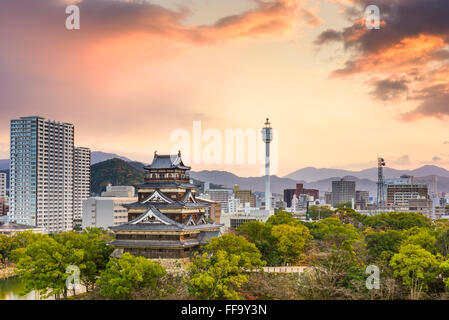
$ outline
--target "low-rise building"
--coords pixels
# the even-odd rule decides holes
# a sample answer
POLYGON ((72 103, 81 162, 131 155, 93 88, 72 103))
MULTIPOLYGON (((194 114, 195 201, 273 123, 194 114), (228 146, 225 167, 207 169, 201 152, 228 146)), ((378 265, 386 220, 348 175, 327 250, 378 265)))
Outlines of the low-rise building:
POLYGON ((221 202, 216 201, 212 201, 212 200, 200 197, 196 197, 197 202, 202 203, 206 203, 210 205, 211 206, 206 209, 206 217, 209 218, 215 223, 219 224, 220 223, 220 219, 222 212, 221 206, 221 202))
POLYGON ((0 235, 13 236, 21 232, 30 231, 34 233, 45 233, 45 228, 43 227, 38 227, 27 225, 19 224, 11 222, 7 222, 9 223, 0 223, 0 235))
POLYGON ((128 210, 123 205, 132 203, 137 201, 137 197, 91 197, 83 202, 82 228, 93 227, 104 228, 108 228, 112 226, 116 226, 128 222, 128 210))

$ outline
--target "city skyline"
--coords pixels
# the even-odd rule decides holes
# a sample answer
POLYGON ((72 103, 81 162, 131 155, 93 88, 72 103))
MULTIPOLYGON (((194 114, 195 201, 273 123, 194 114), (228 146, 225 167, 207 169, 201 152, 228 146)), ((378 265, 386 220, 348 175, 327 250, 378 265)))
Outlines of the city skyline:
MULTIPOLYGON (((0 27, 9 31, 0 50, 1 81, 5 84, 0 90, 2 100, 0 126, 0 158, 9 158, 9 120, 34 114, 71 123, 77 128, 75 145, 87 146, 92 150, 116 153, 136 161, 151 162, 154 150, 167 154, 173 144, 169 139, 171 131, 181 128, 192 132, 192 122, 201 119, 204 129, 260 129, 266 117, 270 117, 274 128, 279 129, 279 176, 310 166, 358 170, 375 167, 377 155, 381 154, 387 161, 387 167, 409 170, 428 163, 449 169, 449 133, 446 122, 449 112, 447 100, 448 40, 449 28, 441 17, 449 8, 443 1, 433 1, 440 6, 424 6, 418 1, 396 1, 396 7, 389 6, 388 1, 373 1, 384 13, 396 9, 394 23, 386 18, 380 30, 365 30, 356 22, 347 20, 348 13, 363 15, 364 1, 324 1, 229 1, 211 4, 206 1, 162 1, 140 2, 43 0, 37 5, 32 1, 5 1, 0 12, 0 27), (81 30, 67 31, 64 25, 66 3, 77 3, 81 12, 81 30), (420 21, 413 29, 404 22, 403 10, 408 15, 407 20, 420 21), (427 13, 433 13, 438 22, 435 26, 427 13)), ((225 170, 244 176, 258 175, 259 166, 210 166, 195 165, 196 170, 207 169, 225 170)))

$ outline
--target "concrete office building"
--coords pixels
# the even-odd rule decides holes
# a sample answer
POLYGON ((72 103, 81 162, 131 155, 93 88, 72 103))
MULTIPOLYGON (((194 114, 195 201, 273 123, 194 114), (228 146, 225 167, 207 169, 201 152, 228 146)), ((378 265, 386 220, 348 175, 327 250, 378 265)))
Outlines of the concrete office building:
POLYGON ((332 202, 332 192, 325 192, 325 204, 330 204, 331 206, 332 202))
POLYGON ((128 197, 130 198, 135 196, 135 188, 132 186, 113 186, 110 184, 106 187, 106 191, 103 191, 101 194, 102 197, 128 197))
POLYGON ((107 185, 106 191, 102 192, 101 197, 91 197, 83 201, 82 228, 91 227, 98 227, 107 228, 128 222, 128 210, 123 205, 132 203, 137 201, 137 197, 135 195, 135 188, 131 186, 117 186, 107 185))
POLYGON ((355 198, 355 209, 360 210, 366 210, 369 202, 369 192, 367 191, 363 191, 359 190, 361 191, 356 191, 355 198))
POLYGON ((81 226, 82 221, 83 201, 90 197, 90 182, 91 174, 90 170, 91 160, 91 153, 90 149, 81 147, 76 147, 74 150, 74 224, 80 226, 81 226))
POLYGON ((233 190, 223 189, 207 189, 209 190, 205 191, 206 194, 210 200, 219 202, 221 203, 221 207, 222 213, 227 212, 228 212, 228 200, 232 191, 233 190))
POLYGON ((106 229, 112 226, 116 226, 128 222, 128 210, 122 205, 132 203, 137 201, 137 197, 91 197, 83 201, 82 228, 93 227, 103 228, 106 229))
POLYGON ((408 184, 406 185, 387 185, 387 206, 394 207, 400 207, 407 208, 409 205, 409 199, 429 199, 428 193, 428 189, 427 185, 423 184, 408 184))
POLYGON ((251 190, 241 190, 238 185, 234 186, 234 196, 239 199, 241 204, 242 204, 244 207, 246 203, 249 203, 249 206, 255 208, 256 206, 256 198, 255 194, 252 193, 251 190))
POLYGON ((284 192, 284 202, 286 202, 286 206, 290 208, 291 206, 292 208, 292 200, 294 195, 298 196, 303 195, 307 195, 312 196, 315 200, 319 199, 319 190, 315 189, 306 189, 303 184, 296 184, 296 189, 285 189, 284 192))
POLYGON ((42 227, 49 233, 55 233, 72 230, 74 214, 74 196, 77 192, 74 187, 74 164, 75 160, 74 135, 74 126, 69 123, 55 121, 35 116, 11 120, 10 133, 10 221, 20 224, 42 227))
POLYGON ((332 181, 332 206, 334 206, 339 203, 351 202, 354 200, 355 202, 355 181, 349 181, 343 179, 336 181, 332 181))

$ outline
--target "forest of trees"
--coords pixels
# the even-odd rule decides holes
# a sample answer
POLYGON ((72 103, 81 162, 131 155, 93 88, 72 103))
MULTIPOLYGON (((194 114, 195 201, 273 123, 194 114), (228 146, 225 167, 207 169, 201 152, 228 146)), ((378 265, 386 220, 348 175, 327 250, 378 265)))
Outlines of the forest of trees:
POLYGON ((257 221, 246 222, 234 232, 213 238, 192 259, 187 269, 181 273, 171 273, 158 263, 126 253, 119 258, 110 258, 113 247, 107 244, 112 236, 102 229, 89 229, 82 232, 69 232, 53 235, 21 233, 13 237, 0 236, 0 259, 2 264, 14 263, 17 276, 25 282, 25 291, 38 290, 46 297, 51 295, 63 299, 69 297, 65 282, 70 275, 67 271, 67 266, 76 265, 80 271, 80 281, 89 291, 80 295, 75 293, 75 299, 319 299, 447 299, 449 283, 449 220, 432 221, 418 213, 384 213, 374 216, 365 216, 347 208, 341 208, 334 211, 315 212, 327 217, 314 222, 300 221, 287 212, 278 212, 264 223, 257 221), (307 266, 303 273, 267 273, 263 271, 263 266, 288 266, 307 266), (379 269, 379 287, 370 290, 367 286, 367 266, 379 269))

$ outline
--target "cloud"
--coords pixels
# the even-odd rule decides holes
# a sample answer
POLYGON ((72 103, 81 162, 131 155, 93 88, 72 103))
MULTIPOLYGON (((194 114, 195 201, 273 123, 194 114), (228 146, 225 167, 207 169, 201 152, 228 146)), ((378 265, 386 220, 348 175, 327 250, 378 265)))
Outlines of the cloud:
POLYGON ((332 73, 333 77, 345 78, 360 75, 367 77, 374 88, 370 93, 374 98, 382 100, 410 99, 418 102, 416 107, 400 117, 403 121, 412 121, 425 117, 432 117, 443 119, 449 116, 449 84, 447 80, 449 75, 449 7, 449 2, 445 0, 354 0, 352 1, 333 1, 340 3, 343 12, 350 22, 350 26, 339 30, 329 29, 323 32, 316 38, 315 43, 320 46, 333 42, 342 43, 346 51, 352 54, 344 62, 343 66, 332 73), (369 5, 376 5, 380 8, 381 16, 381 28, 370 30, 365 26, 364 16, 364 9, 369 5), (432 94, 422 94, 427 90, 439 85, 439 91, 432 94))
POLYGON ((375 81, 374 84, 375 89, 371 93, 374 97, 378 99, 383 101, 394 100, 408 92, 407 80, 394 80, 386 79, 384 80, 375 81))
POLYGON ((404 155, 402 156, 395 161, 394 162, 399 165, 406 165, 410 163, 410 159, 408 155, 404 155))
POLYGON ((444 141, 443 144, 449 144, 449 141, 444 141))

